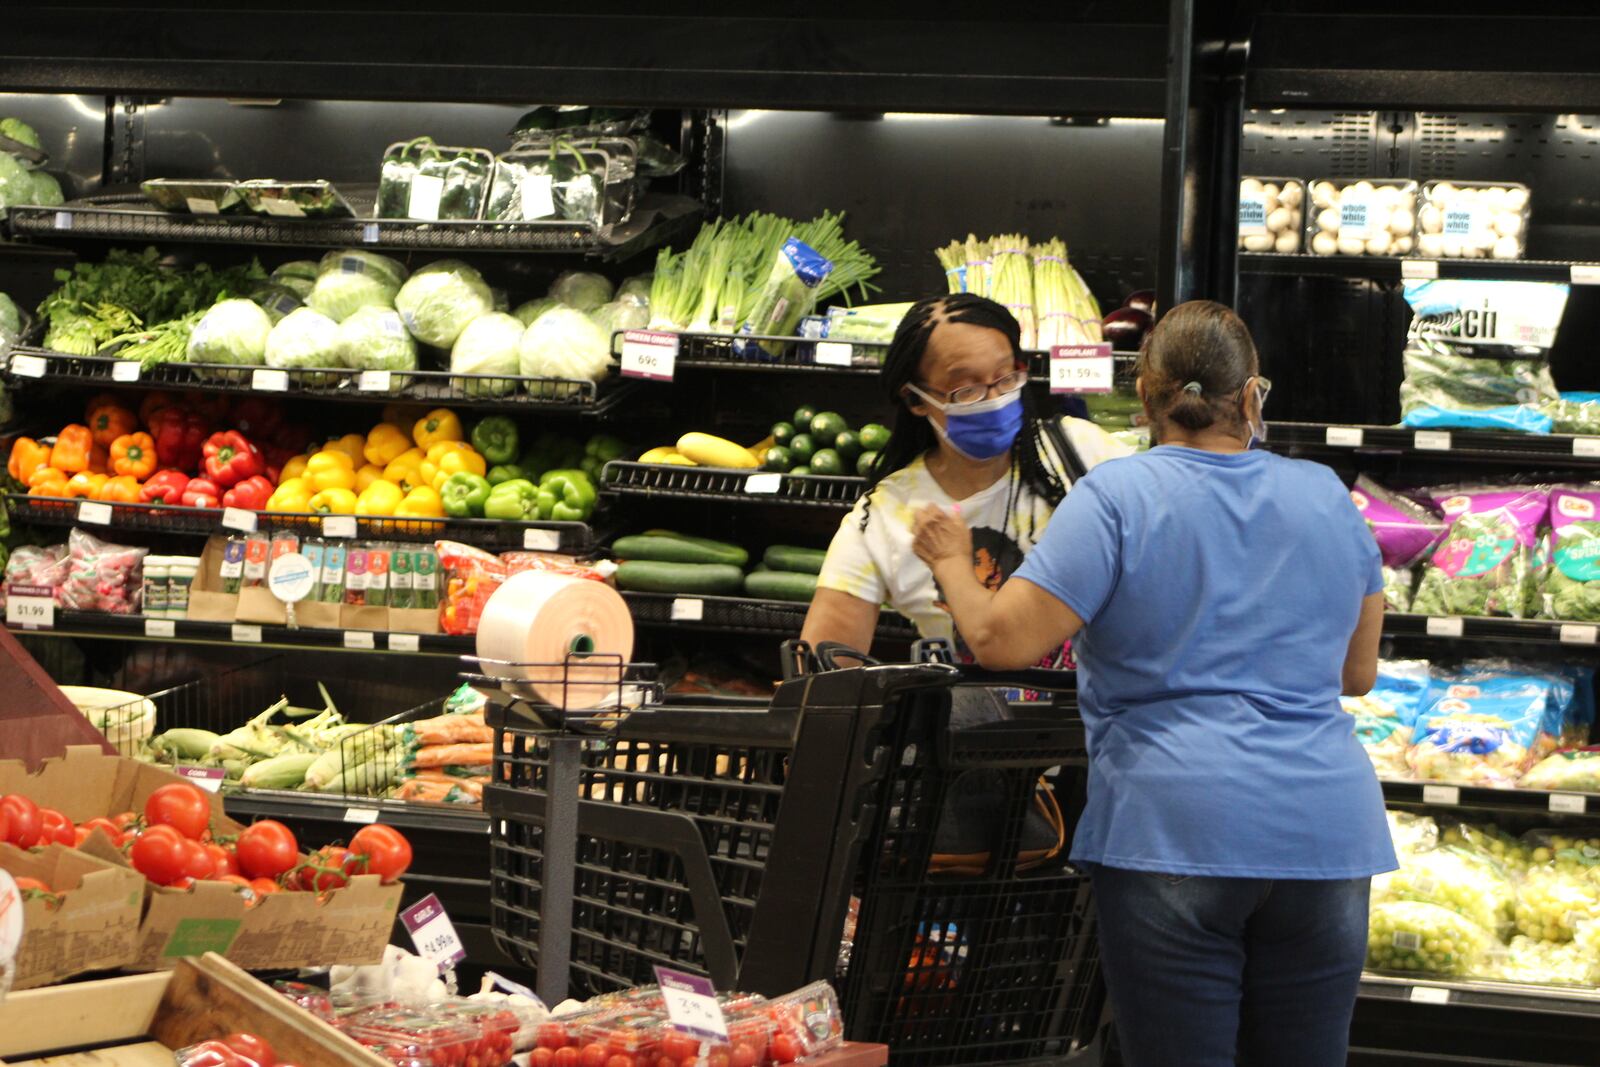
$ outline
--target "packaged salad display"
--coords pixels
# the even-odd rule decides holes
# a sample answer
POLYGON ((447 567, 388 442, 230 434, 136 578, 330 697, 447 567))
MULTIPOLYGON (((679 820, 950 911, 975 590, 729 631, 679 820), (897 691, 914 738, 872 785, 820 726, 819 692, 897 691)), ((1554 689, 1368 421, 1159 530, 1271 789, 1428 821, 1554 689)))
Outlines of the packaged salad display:
POLYGON ((1465 675, 1449 681, 1433 704, 1419 715, 1407 759, 1416 778, 1498 788, 1511 788, 1531 764, 1556 748, 1562 710, 1570 700, 1570 684, 1550 676, 1511 673, 1503 675, 1465 675), (1563 686, 1566 692, 1553 692, 1563 686))
POLYGON ((1539 530, 1549 509, 1549 489, 1544 486, 1476 486, 1435 489, 1434 498, 1450 525, 1444 539, 1427 563, 1411 609, 1420 614, 1472 616, 1495 615, 1523 618, 1535 617, 1541 605, 1537 568, 1539 530))
POLYGON ((1344 710, 1355 717, 1355 731, 1380 778, 1408 778, 1407 752, 1412 743, 1415 724, 1419 714, 1431 704, 1434 680, 1429 663, 1420 660, 1380 661, 1376 682, 1365 696, 1340 698, 1344 710))
POLYGON ((1413 566, 1429 554, 1446 534, 1447 525, 1434 510, 1410 498, 1388 490, 1365 475, 1360 475, 1351 491, 1351 498, 1372 532, 1383 556, 1384 589, 1386 605, 1391 610, 1403 612, 1411 610, 1414 575, 1413 566))
POLYGON ((1543 613, 1552 618, 1573 621, 1600 621, 1600 516, 1596 513, 1600 500, 1600 484, 1556 486, 1550 494, 1550 561, 1543 575, 1543 613))

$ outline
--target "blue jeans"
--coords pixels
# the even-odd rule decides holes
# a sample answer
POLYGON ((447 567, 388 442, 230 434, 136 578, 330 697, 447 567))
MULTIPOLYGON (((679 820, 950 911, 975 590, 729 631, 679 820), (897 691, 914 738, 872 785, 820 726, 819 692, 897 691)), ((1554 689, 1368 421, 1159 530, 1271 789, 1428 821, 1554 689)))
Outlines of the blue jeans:
POLYGON ((1096 866, 1091 869, 1096 902, 1102 962, 1127 1067, 1345 1067, 1352 1014, 1367 945, 1368 878, 1323 881, 1246 879, 1171 875, 1096 866))

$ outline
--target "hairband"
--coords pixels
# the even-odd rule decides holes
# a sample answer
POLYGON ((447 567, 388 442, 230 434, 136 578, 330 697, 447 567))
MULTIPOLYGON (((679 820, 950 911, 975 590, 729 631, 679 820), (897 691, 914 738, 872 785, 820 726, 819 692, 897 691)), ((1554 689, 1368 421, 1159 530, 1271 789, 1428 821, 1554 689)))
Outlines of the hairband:
POLYGON ((1203 387, 1201 383, 1197 381, 1191 381, 1182 386, 1182 391, 1200 397, 1203 393, 1203 387))

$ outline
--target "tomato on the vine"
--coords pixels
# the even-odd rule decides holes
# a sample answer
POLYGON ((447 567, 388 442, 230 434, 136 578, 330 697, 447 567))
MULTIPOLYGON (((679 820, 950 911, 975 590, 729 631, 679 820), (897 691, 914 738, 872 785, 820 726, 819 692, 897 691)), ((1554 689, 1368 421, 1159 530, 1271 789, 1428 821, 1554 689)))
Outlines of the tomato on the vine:
POLYGON ((553 1067, 555 1053, 549 1048, 540 1046, 531 1052, 529 1062, 531 1067, 553 1067))
POLYGON ((207 847, 199 842, 191 839, 186 839, 184 846, 184 875, 197 881, 213 878, 216 872, 214 861, 207 847))
POLYGON ((137 823, 139 817, 136 812, 128 811, 112 816, 110 820, 113 826, 119 830, 126 832, 131 827, 137 823))
POLYGON ((151 827, 133 842, 129 857, 134 867, 150 881, 158 885, 169 885, 184 876, 188 857, 186 839, 170 826, 151 827))
POLYGON ((300 884, 304 890, 322 892, 343 887, 348 884, 351 862, 348 849, 330 845, 322 848, 311 854, 305 867, 300 871, 300 884))
POLYGON ((275 878, 292 869, 298 860, 299 850, 294 834, 283 823, 273 820, 263 820, 252 825, 241 832, 234 848, 241 873, 251 878, 275 878))
POLYGON ((221 877, 225 875, 241 875, 242 871, 232 850, 224 846, 213 844, 203 846, 213 860, 214 877, 221 877))
POLYGON ((407 839, 397 830, 389 826, 375 823, 364 827, 352 837, 349 847, 353 872, 378 874, 384 884, 394 883, 409 867, 413 857, 412 849, 407 839))
POLYGON ((17 794, 9 794, 0 799, 0 810, 7 812, 9 825, 6 840, 21 848, 29 848, 38 843, 42 830, 39 808, 32 800, 17 794))
POLYGON ((259 895, 264 895, 278 893, 281 889, 277 882, 269 878, 255 878, 249 880, 247 884, 259 895))
POLYGON ((107 836, 113 845, 120 846, 124 840, 123 830, 116 825, 109 819, 102 817, 95 817, 80 823, 78 828, 91 832, 98 829, 107 836))
POLYGON ((200 839, 210 825, 210 803, 205 793, 197 787, 181 782, 161 786, 150 794, 144 805, 145 821, 151 825, 171 825, 185 837, 195 840, 200 839))
POLYGON ((71 820, 58 810, 47 808, 39 808, 41 829, 40 844, 58 843, 71 847, 76 845, 75 828, 71 820))
POLYGON ((610 1054, 609 1049, 603 1044, 590 1044, 582 1049, 580 1060, 580 1067, 604 1067, 610 1054))

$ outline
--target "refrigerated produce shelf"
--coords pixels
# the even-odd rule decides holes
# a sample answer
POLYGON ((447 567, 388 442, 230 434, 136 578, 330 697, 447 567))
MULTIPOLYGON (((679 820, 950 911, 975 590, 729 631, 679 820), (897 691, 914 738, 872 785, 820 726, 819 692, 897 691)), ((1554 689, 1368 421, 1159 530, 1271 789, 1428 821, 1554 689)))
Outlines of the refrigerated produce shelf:
POLYGON ((1600 464, 1600 435, 1526 434, 1504 431, 1470 430, 1426 430, 1392 426, 1288 422, 1269 422, 1269 446, 1277 450, 1288 448, 1303 451, 1340 453, 1361 452, 1403 455, 1425 455, 1486 462, 1524 462, 1535 460, 1567 466, 1593 467, 1600 464))
POLYGON ((1497 789, 1475 786, 1458 786, 1447 783, 1386 779, 1380 779, 1385 799, 1388 803, 1441 807, 1447 807, 1508 813, 1600 814, 1600 794, 1576 792, 1557 792, 1527 789, 1497 789))
POLYGON ((1379 281, 1422 280, 1433 277, 1446 278, 1567 282, 1593 284, 1600 279, 1600 263, 1548 260, 1500 260, 1454 258, 1426 259, 1385 256, 1352 256, 1240 252, 1238 259, 1240 272, 1244 274, 1357 278, 1379 281))
POLYGON ((475 638, 469 635, 387 633, 383 631, 303 628, 230 622, 148 618, 141 615, 118 615, 57 609, 51 627, 31 629, 15 625, 7 625, 14 634, 231 645, 256 645, 266 648, 297 648, 458 656, 475 650, 475 638))
POLYGON ((1473 980, 1422 979, 1363 972, 1358 995, 1364 999, 1399 1001, 1422 1005, 1455 1006, 1567 1016, 1600 1017, 1600 989, 1553 986, 1473 980))
POLYGON ((1382 633, 1386 636, 1564 645, 1576 649, 1593 649, 1600 640, 1600 628, 1594 624, 1540 619, 1519 619, 1495 617, 1451 617, 1393 613, 1385 613, 1382 633))
MULTIPOLYGON (((640 625, 767 634, 795 637, 799 635, 809 606, 807 602, 779 601, 740 597, 627 591, 622 594, 636 623, 640 625)), ((886 640, 913 640, 918 636, 915 626, 896 613, 884 612, 880 617, 876 636, 886 640)))
POLYGON ((738 469, 646 464, 614 460, 602 470, 602 491, 618 495, 753 504, 776 504, 848 510, 866 488, 865 478, 822 475, 791 475, 738 469))

